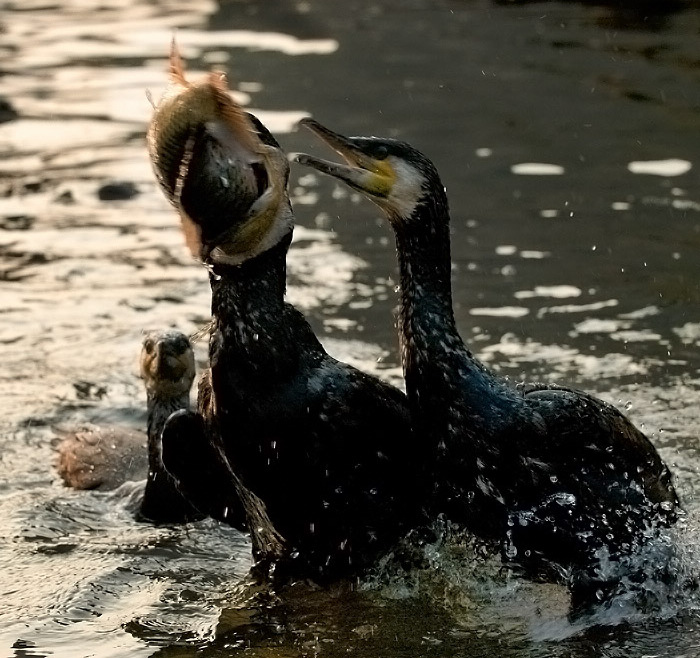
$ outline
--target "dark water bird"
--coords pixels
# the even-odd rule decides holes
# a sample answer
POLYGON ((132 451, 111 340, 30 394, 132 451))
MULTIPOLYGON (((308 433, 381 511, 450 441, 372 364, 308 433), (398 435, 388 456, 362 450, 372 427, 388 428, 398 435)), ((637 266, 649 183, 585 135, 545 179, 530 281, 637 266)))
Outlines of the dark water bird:
POLYGON ((289 554, 285 538, 280 535, 269 517, 265 503, 243 483, 237 472, 232 468, 226 455, 220 429, 218 425, 211 382, 211 370, 207 370, 199 381, 198 411, 180 410, 169 417, 162 432, 161 455, 164 466, 179 492, 201 513, 250 534, 256 569, 262 577, 271 575, 273 568, 289 554))
POLYGON ((155 522, 182 522, 203 516, 184 499, 163 467, 160 455, 160 436, 168 416, 177 410, 189 408, 190 389, 195 375, 194 354, 188 338, 179 331, 150 332, 144 339, 140 359, 140 370, 147 394, 147 433, 126 427, 92 425, 66 435, 58 445, 57 470, 66 485, 79 489, 113 489, 130 480, 147 479, 138 514, 140 518, 155 522))
POLYGON ((613 557, 628 553, 649 534, 649 525, 674 523, 679 505, 670 473, 650 441, 614 407, 586 393, 554 385, 513 386, 483 365, 466 347, 457 330, 452 307, 449 215, 447 195, 432 161, 403 141, 370 137, 344 137, 307 118, 301 122, 344 158, 347 164, 339 164, 300 154, 298 161, 341 180, 373 201, 383 210, 395 234, 400 273, 400 304, 398 326, 406 388, 416 433, 430 444, 429 477, 435 485, 431 496, 434 510, 466 525, 472 532, 500 543, 505 557, 538 572, 560 574, 574 567, 582 590, 595 581, 595 567, 603 552, 613 557))
MULTIPOLYGON (((185 127, 175 142, 188 144, 187 151, 169 159, 157 156, 154 142, 149 151, 166 194, 192 226, 187 244, 210 271, 213 324, 210 341, 211 386, 200 405, 201 421, 183 413, 174 431, 174 447, 193 436, 204 443, 210 436, 220 437, 222 450, 243 483, 263 501, 270 519, 290 550, 289 572, 321 580, 354 574, 369 566, 411 528, 417 516, 414 444, 406 398, 399 390, 327 355, 302 313, 285 301, 287 251, 292 239, 294 218, 287 191, 289 168, 287 157, 267 130, 253 117, 244 115, 247 139, 253 134, 258 141, 243 157, 225 158, 232 129, 224 141, 210 128, 212 119, 185 127), (237 212, 243 202, 232 192, 246 176, 235 172, 249 167, 263 190, 245 212, 237 212), (228 179, 228 196, 222 186, 221 177, 228 179)), ((167 467, 182 471, 187 452, 168 451, 170 426, 164 434, 164 453, 167 467)), ((216 506, 221 497, 206 491, 202 498, 216 506)), ((155 110, 154 122, 168 121, 155 110)), ((241 153, 240 141, 233 152, 241 153)))

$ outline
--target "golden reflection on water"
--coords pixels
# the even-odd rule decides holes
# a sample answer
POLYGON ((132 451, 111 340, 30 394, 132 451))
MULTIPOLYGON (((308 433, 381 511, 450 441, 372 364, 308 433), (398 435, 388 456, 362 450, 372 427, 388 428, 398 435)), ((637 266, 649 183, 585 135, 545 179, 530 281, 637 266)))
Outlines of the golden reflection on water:
MULTIPOLYGON (((680 631, 648 619, 627 633, 572 627, 565 618, 566 596, 562 588, 529 583, 482 560, 478 550, 458 543, 434 553, 427 573, 399 576, 359 592, 294 590, 280 607, 247 602, 239 587, 251 560, 244 537, 208 521, 182 528, 158 529, 133 521, 134 485, 109 495, 63 490, 53 473, 52 425, 92 420, 144 424, 136 355, 143 331, 172 325, 191 334, 208 321, 209 295, 206 272, 190 261, 177 228, 177 221, 155 186, 143 143, 150 108, 145 90, 158 97, 165 83, 165 59, 173 30, 194 75, 214 67, 227 69, 239 102, 251 108, 291 151, 309 147, 293 130, 300 118, 318 112, 350 132, 388 133, 416 143, 438 163, 452 201, 455 308, 462 332, 483 360, 506 376, 582 385, 622 408, 651 436, 671 465, 690 512, 696 512, 700 325, 697 321, 700 188, 694 178, 696 118, 687 63, 696 53, 691 12, 665 15, 658 32, 604 32, 615 9, 565 3, 502 6, 489 2, 295 3, 114 0, 6 1, 0 21, 3 94, 20 116, 0 125, 0 391, 3 402, 0 442, 0 643, 6 655, 188 656, 245 653, 258 656, 421 655, 569 656, 666 654, 700 645, 693 598, 664 610, 668 618, 683 610, 689 619, 680 631), (106 182, 128 182, 135 191, 122 200, 101 200, 98 193, 106 182), (79 396, 75 384, 82 381, 107 389, 106 397, 79 396), (276 17, 288 10, 296 17, 285 33, 276 17), (223 20, 235 5, 236 25, 223 20)), ((307 312, 331 354, 402 385, 392 315, 396 274, 393 247, 375 212, 359 196, 302 171, 292 174, 293 199, 300 223, 289 258, 289 300, 307 312)), ((683 546, 698 544, 692 517, 683 546)), ((205 344, 196 345, 199 369, 206 363, 205 344)))

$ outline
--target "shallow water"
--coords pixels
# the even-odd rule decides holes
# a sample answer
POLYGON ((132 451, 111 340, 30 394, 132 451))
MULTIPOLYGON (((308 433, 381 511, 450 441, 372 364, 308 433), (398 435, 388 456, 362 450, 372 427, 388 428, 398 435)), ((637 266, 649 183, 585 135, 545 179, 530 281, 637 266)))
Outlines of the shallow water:
MULTIPOLYGON (((157 97, 165 82, 165 55, 174 29, 192 72, 226 69, 240 100, 257 113, 289 151, 305 150, 327 155, 295 122, 308 113, 342 133, 392 135, 409 141, 435 160, 449 192, 453 219, 454 298, 461 333, 483 360, 512 379, 541 379, 584 388, 618 405, 646 430, 671 466, 688 513, 687 526, 672 533, 680 570, 698 576, 698 417, 700 302, 700 181, 697 176, 700 6, 692 2, 666 2, 663 14, 647 2, 536 3, 442 0, 342 0, 185 2, 181 0, 9 0, 0 14, 0 93, 18 116, 0 125, 0 393, 4 401, 0 429, 0 648, 8 656, 223 656, 242 651, 253 656, 565 656, 700 655, 700 599, 696 594, 665 590, 657 614, 641 616, 618 601, 611 610, 575 627, 566 620, 567 598, 563 588, 529 583, 506 572, 470 544, 435 545, 425 573, 395 576, 387 566, 382 584, 365 583, 357 592, 295 589, 274 605, 244 586, 250 559, 246 537, 210 521, 164 529, 136 523, 131 513, 138 490, 131 483, 112 493, 68 492, 53 472, 52 427, 90 420, 144 425, 137 357, 142 331, 171 325, 192 333, 208 319, 207 273, 190 261, 172 213, 156 187, 144 149, 144 131, 150 112, 145 89, 157 97), (99 190, 118 181, 126 200, 102 200, 99 190)), ((400 384, 392 311, 395 305, 396 265, 391 235, 370 203, 312 172, 294 168, 292 187, 299 226, 289 260, 291 300, 305 311, 331 353, 400 384)), ((200 367, 206 360, 202 342, 197 347, 200 367)))

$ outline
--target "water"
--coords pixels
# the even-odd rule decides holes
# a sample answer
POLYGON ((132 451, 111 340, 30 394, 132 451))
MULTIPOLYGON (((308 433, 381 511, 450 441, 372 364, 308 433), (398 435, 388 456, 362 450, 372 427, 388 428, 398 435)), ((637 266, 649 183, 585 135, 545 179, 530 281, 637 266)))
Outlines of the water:
MULTIPOLYGON (((385 564, 380 578, 354 591, 295 588, 280 602, 268 601, 245 585, 250 559, 247 538, 207 520, 181 528, 155 528, 132 520, 136 484, 108 493, 70 492, 58 484, 53 466, 52 427, 85 421, 145 424, 136 359, 143 330, 173 326, 191 333, 207 322, 209 297, 206 272, 190 261, 171 211, 156 187, 145 153, 144 134, 150 111, 145 89, 157 96, 165 83, 165 55, 174 29, 191 72, 224 67, 243 101, 275 132, 286 149, 329 155, 295 124, 307 113, 342 133, 389 135, 408 140, 434 160, 442 175, 452 206, 454 283, 457 321, 466 340, 493 368, 515 380, 538 379, 582 387, 618 405, 648 433, 671 466, 688 514, 686 526, 673 532, 674 569, 698 575, 698 390, 700 205, 697 60, 700 7, 696 2, 600 2, 532 3, 443 0, 167 1, 125 0, 8 0, 0 14, 0 94, 19 116, 0 125, 0 390, 2 402, 0 466, 0 647, 6 656, 339 656, 480 656, 537 657, 696 656, 700 654, 700 599, 694 592, 661 591, 657 613, 641 616, 620 600, 596 618, 573 626, 566 618, 567 596, 562 587, 530 583, 509 573, 467 541, 431 545, 425 571, 405 575, 385 564), (101 200, 98 191, 108 182, 123 182, 124 200, 101 200)), ((400 384, 393 318, 397 270, 391 235, 374 206, 329 180, 294 167, 292 189, 299 226, 290 256, 290 299, 304 310, 331 353, 400 384)), ((199 367, 205 364, 205 347, 197 345, 199 367)))

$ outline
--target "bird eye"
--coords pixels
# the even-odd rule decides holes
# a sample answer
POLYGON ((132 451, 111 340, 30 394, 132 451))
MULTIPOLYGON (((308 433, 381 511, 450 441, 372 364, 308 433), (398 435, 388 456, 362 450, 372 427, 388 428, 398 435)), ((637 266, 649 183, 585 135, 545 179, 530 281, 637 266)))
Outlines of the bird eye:
POLYGON ((388 155, 388 150, 386 146, 382 145, 378 145, 375 149, 374 155, 375 159, 382 160, 386 159, 388 155))
POLYGON ((152 354, 154 347, 154 343, 153 339, 148 338, 144 343, 144 348, 148 354, 152 354))

